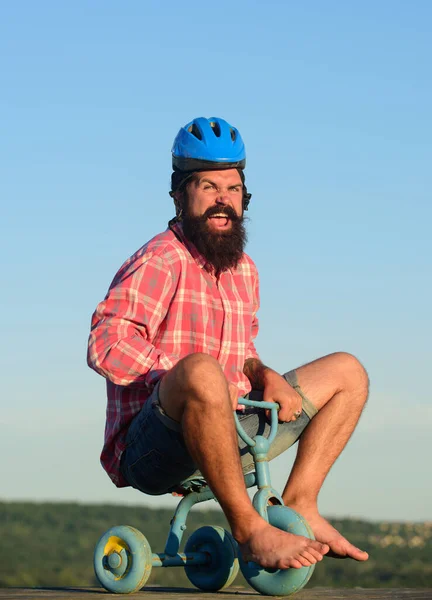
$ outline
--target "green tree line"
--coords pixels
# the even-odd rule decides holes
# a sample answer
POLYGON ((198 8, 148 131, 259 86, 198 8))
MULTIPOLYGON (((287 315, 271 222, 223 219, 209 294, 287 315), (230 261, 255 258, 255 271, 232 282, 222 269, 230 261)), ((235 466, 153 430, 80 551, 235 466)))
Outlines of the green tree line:
MULTIPOLYGON (((0 587, 16 587, 99 586, 93 571, 93 551, 98 540, 105 531, 115 525, 130 525, 140 530, 149 541, 153 552, 163 552, 172 513, 170 509, 153 509, 141 506, 89 505, 74 503, 42 503, 0 502, 0 587)), ((370 559, 365 563, 327 558, 318 564, 308 586, 347 587, 432 587, 432 523, 410 523, 376 522, 347 519, 330 519, 333 524, 356 545, 370 553, 370 559)), ((203 525, 217 525, 228 528, 222 511, 213 509, 208 511, 194 510, 189 515, 183 544, 191 533, 203 525)), ((155 568, 147 585, 158 584, 165 586, 191 586, 182 568, 155 568)), ((247 585, 240 573, 235 582, 236 586, 247 585)))

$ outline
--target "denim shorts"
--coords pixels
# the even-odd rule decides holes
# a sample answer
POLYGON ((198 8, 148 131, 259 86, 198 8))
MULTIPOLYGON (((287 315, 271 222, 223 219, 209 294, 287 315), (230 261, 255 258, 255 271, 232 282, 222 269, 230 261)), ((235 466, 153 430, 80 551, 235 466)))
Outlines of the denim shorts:
MULTIPOLYGON (((187 480, 201 476, 185 445, 180 424, 169 417, 160 406, 158 395, 159 384, 157 384, 141 410, 134 418, 129 428, 126 439, 126 447, 121 458, 121 472, 129 485, 149 495, 160 495, 170 492, 187 480)), ((292 370, 283 376, 302 398, 302 414, 295 421, 279 424, 276 436, 270 448, 268 456, 270 460, 281 454, 296 442, 310 421, 318 412, 315 406, 303 393, 297 381, 296 371, 292 370)), ((270 429, 264 410, 252 407, 246 407, 244 412, 238 412, 239 421, 248 435, 253 437, 259 434, 268 437, 270 429)), ((238 436, 239 450, 244 474, 254 469, 253 458, 246 443, 238 436)), ((245 398, 258 401, 263 399, 263 391, 252 390, 245 398)), ((223 440, 221 440, 221 450, 223 447, 223 440)))

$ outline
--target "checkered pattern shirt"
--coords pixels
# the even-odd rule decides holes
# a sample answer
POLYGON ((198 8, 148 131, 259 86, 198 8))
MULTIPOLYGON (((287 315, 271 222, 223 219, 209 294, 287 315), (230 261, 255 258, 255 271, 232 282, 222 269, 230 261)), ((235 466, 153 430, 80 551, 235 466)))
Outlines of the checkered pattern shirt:
POLYGON ((157 235, 125 262, 116 275, 105 298, 97 307, 92 318, 88 350, 88 365, 107 379, 107 405, 105 439, 101 457, 102 465, 117 486, 123 487, 128 485, 120 473, 120 459, 125 447, 125 438, 129 425, 150 395, 156 383, 182 358, 192 353, 202 352, 211 355, 219 362, 228 381, 238 387, 239 397, 251 391, 250 382, 243 372, 245 359, 258 357, 253 341, 258 332, 259 283, 256 265, 246 253, 236 268, 225 271, 216 280, 204 258, 184 236, 180 224, 176 223, 171 229, 157 235))

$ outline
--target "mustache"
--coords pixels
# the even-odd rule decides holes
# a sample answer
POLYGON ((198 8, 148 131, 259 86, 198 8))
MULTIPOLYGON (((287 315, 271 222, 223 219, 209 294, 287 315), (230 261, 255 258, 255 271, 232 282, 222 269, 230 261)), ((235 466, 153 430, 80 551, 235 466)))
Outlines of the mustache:
POLYGON ((231 206, 220 207, 215 206, 208 208, 202 216, 202 219, 205 220, 210 217, 217 214, 222 214, 233 221, 239 220, 240 218, 231 206))

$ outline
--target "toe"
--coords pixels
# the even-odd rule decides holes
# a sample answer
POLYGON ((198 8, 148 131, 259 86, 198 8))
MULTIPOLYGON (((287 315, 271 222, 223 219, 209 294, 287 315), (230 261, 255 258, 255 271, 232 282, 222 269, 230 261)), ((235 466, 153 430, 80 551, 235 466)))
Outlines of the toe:
POLYGON ((305 554, 304 550, 300 556, 298 556, 298 560, 301 564, 303 567, 307 567, 311 565, 311 563, 309 559, 305 556, 306 552, 305 554))
POLYGON ((368 553, 357 548, 354 548, 353 556, 356 560, 363 561, 367 560, 369 557, 368 553))
POLYGON ((297 569, 302 568, 304 565, 299 561, 301 560, 293 559, 290 566, 297 569))
POLYGON ((368 559, 368 554, 360 549, 355 547, 351 544, 347 543, 335 543, 330 545, 330 550, 327 556, 329 557, 343 559, 347 558, 351 558, 360 561, 364 561, 368 559))
POLYGON ((309 551, 309 552, 315 559, 315 561, 321 561, 323 558, 323 554, 312 548, 311 548, 307 550, 309 551))
POLYGON ((303 556, 307 561, 308 559, 309 565, 311 565, 316 564, 318 559, 313 555, 312 550, 311 552, 305 551, 302 552, 303 556))

